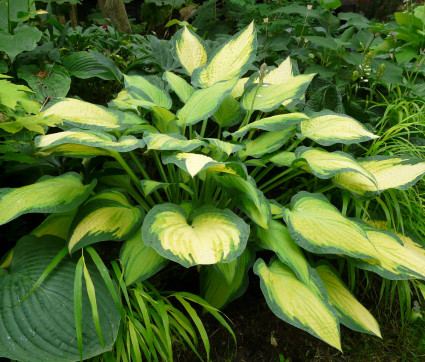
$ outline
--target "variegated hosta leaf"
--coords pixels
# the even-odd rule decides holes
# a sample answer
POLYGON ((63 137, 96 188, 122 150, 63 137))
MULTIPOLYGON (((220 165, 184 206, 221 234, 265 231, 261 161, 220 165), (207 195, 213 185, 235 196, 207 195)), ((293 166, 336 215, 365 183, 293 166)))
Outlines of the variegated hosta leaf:
POLYGON ((157 189, 166 188, 171 184, 167 183, 164 183, 152 180, 141 180, 140 183, 143 189, 145 197, 151 194, 153 192, 159 190, 157 189))
MULTIPOLYGON (((294 78, 294 74, 292 64, 290 57, 287 57, 279 66, 268 71, 265 76, 263 80, 264 83, 273 84, 282 84, 294 78)), ((258 83, 258 77, 254 82, 258 83)))
POLYGON ((53 127, 57 125, 62 125, 62 119, 56 116, 48 116, 48 117, 38 114, 28 116, 21 116, 15 117, 15 121, 5 122, 0 122, 0 128, 8 132, 13 134, 19 132, 24 128, 30 131, 35 132, 39 134, 45 134, 46 129, 49 127, 53 127))
POLYGON ((70 233, 68 237, 68 248, 71 253, 85 246, 101 241, 122 241, 127 239, 139 229, 142 223, 144 214, 142 209, 138 206, 134 207, 130 204, 125 196, 120 192, 111 190, 100 193, 88 200, 79 210, 73 221, 70 233))
POLYGON ((138 148, 143 148, 145 144, 144 144, 143 140, 140 140, 133 136, 123 136, 117 142, 116 138, 106 133, 99 131, 91 131, 74 128, 67 131, 59 132, 37 137, 35 140, 35 145, 40 148, 43 148, 42 152, 50 147, 67 144, 75 144, 112 150, 119 152, 128 152, 138 148))
POLYGON ((109 105, 113 108, 117 108, 121 110, 130 110, 137 111, 139 107, 150 109, 155 105, 153 102, 134 98, 129 94, 127 90, 123 90, 118 93, 117 97, 111 101, 108 105, 109 105))
POLYGON ((177 125, 175 121, 177 116, 172 113, 164 108, 160 107, 151 107, 151 111, 153 112, 154 116, 154 122, 155 126, 160 132, 165 134, 168 133, 180 133, 180 129, 177 125))
POLYGON ((206 66, 198 68, 192 75, 193 83, 202 87, 209 87, 220 81, 227 80, 237 77, 238 78, 247 71, 255 59, 257 45, 256 32, 253 21, 249 26, 244 29, 228 40, 213 56, 206 66))
POLYGON ((41 237, 45 235, 50 235, 58 237, 62 239, 67 240, 68 233, 77 210, 76 209, 65 213, 57 214, 52 214, 47 217, 38 227, 31 232, 31 234, 36 236, 41 237))
POLYGON ((196 210, 189 216, 181 206, 173 204, 161 204, 154 207, 147 215, 143 223, 142 232, 143 239, 147 245, 154 248, 159 254, 184 266, 188 267, 199 264, 203 265, 214 264, 221 262, 230 262, 241 254, 245 248, 249 234, 250 226, 228 209, 222 210, 206 206, 196 210))
POLYGON ((189 152, 195 149, 205 145, 205 143, 198 139, 189 140, 185 137, 179 134, 172 134, 150 133, 145 133, 143 138, 146 144, 148 149, 158 150, 165 151, 171 151, 176 150, 180 151, 189 152))
POLYGON ((284 218, 293 239, 296 243, 308 251, 320 254, 342 254, 351 256, 355 258, 379 259, 379 254, 372 243, 369 240, 366 233, 361 225, 345 217, 321 194, 313 194, 302 191, 292 198, 291 203, 291 209, 284 208, 284 218))
POLYGON ((173 38, 173 41, 177 57, 182 65, 189 75, 192 75, 193 71, 200 66, 204 66, 207 62, 207 54, 200 38, 196 34, 186 27, 184 27, 175 34, 173 38))
POLYGON ((226 264, 235 268, 234 277, 230 283, 226 282, 221 273, 217 270, 216 266, 205 266, 201 268, 201 295, 209 304, 218 309, 224 308, 227 304, 243 295, 247 288, 249 283, 248 272, 252 265, 254 260, 255 254, 247 248, 246 248, 242 254, 236 259, 226 264))
POLYGON ((218 263, 213 265, 213 267, 221 277, 229 286, 231 285, 236 273, 237 265, 238 258, 228 263, 218 263))
POLYGON ((49 156, 47 155, 63 156, 77 158, 90 158, 98 156, 109 156, 111 155, 108 150, 99 148, 82 145, 72 144, 73 143, 61 144, 63 145, 49 147, 45 149, 39 151, 38 154, 44 155, 49 156))
POLYGON ((130 285, 147 279, 162 269, 167 265, 168 260, 159 255, 153 248, 146 246, 142 238, 141 230, 138 230, 131 238, 124 242, 120 252, 120 260, 122 264, 124 272, 124 277, 126 285, 130 285))
POLYGON ((310 120, 301 122, 300 127, 300 132, 303 136, 311 139, 323 146, 329 146, 337 143, 350 144, 372 140, 380 137, 368 131, 361 123, 346 115, 341 115, 327 110, 314 114, 310 120))
POLYGON ((372 271, 387 279, 394 280, 419 279, 425 280, 425 249, 411 238, 398 233, 394 233, 388 230, 380 230, 371 226, 382 227, 381 223, 373 221, 367 221, 371 225, 364 225, 367 235, 378 251, 380 264, 377 263, 373 260, 364 259, 362 260, 355 260, 356 265, 360 268, 372 271))
POLYGON ((289 167, 291 166, 293 161, 296 159, 295 154, 294 152, 282 151, 268 158, 267 160, 272 163, 279 167, 289 167))
POLYGON ((251 123, 241 128, 237 131, 229 134, 234 137, 243 137, 249 131, 253 129, 258 129, 273 132, 277 132, 282 131, 297 125, 304 120, 309 119, 305 114, 301 113, 291 113, 287 114, 283 114, 265 118, 259 120, 251 123))
POLYGON ((385 190, 393 188, 403 190, 408 189, 421 179, 425 173, 425 161, 421 159, 401 156, 373 156, 360 161, 360 165, 366 169, 369 173, 373 175, 376 180, 376 184, 372 183, 368 178, 360 174, 352 172, 348 172, 340 174, 334 177, 334 183, 337 185, 347 189, 357 195, 367 197, 372 196, 385 190))
POLYGON ((334 176, 348 171, 359 174, 368 179, 371 183, 376 185, 376 181, 373 175, 368 170, 363 167, 350 155, 346 153, 338 151, 334 152, 328 152, 320 148, 306 147, 303 146, 296 149, 295 154, 296 160, 293 166, 296 166, 300 163, 306 162, 313 174, 317 177, 324 179, 328 179, 334 176))
POLYGON ((178 118, 177 123, 180 126, 193 125, 200 121, 208 118, 216 112, 224 98, 228 95, 237 82, 237 78, 232 78, 232 79, 216 83, 208 88, 196 90, 188 99, 186 103, 177 113, 178 118))
POLYGON ((322 280, 328 294, 329 302, 336 310, 340 322, 347 327, 356 331, 375 335, 381 338, 381 335, 378 323, 368 310, 361 304, 357 300, 336 274, 332 270, 331 268, 325 265, 321 265, 315 268, 322 280))
POLYGON ((280 261, 276 259, 268 267, 262 259, 258 259, 254 265, 254 273, 260 277, 260 285, 268 305, 274 314, 286 322, 306 331, 314 336, 319 338, 337 349, 341 350, 339 327, 337 316, 333 308, 306 285, 300 281, 292 270, 280 261))
POLYGON ((234 153, 242 149, 244 149, 245 146, 243 144, 234 142, 229 142, 223 141, 219 139, 213 138, 209 138, 197 137, 204 141, 206 141, 210 144, 210 148, 214 151, 217 149, 225 153, 229 156, 230 156, 230 154, 234 153))
POLYGON ((117 111, 112 111, 103 107, 79 100, 68 98, 64 98, 57 101, 52 101, 48 103, 49 108, 48 108, 40 114, 48 118, 50 116, 59 117, 67 123, 73 126, 86 129, 96 129, 108 131, 112 129, 119 130, 143 123, 141 119, 131 118, 127 118, 125 113, 117 111))
POLYGON ((300 281, 307 285, 312 291, 322 298, 326 298, 326 291, 320 278, 315 269, 311 267, 299 246, 293 241, 287 228, 281 223, 271 219, 268 230, 257 228, 257 234, 258 238, 257 243, 261 248, 274 251, 280 260, 294 271, 300 281))
POLYGON ((280 106, 284 101, 292 99, 299 99, 303 96, 315 74, 310 74, 308 75, 300 75, 295 77, 289 81, 282 84, 264 84, 260 86, 256 84, 251 85, 245 92, 241 100, 241 105, 244 110, 260 110, 266 112, 272 111, 280 106))
POLYGON ((24 214, 31 213, 60 213, 72 210, 79 206, 89 195, 96 184, 95 180, 89 185, 82 184, 82 177, 76 173, 70 172, 57 177, 45 176, 39 179, 36 183, 18 188, 4 188, 0 189, 0 225, 4 224, 24 214))
POLYGON ((213 114, 212 119, 221 127, 229 127, 234 125, 241 121, 243 114, 241 111, 240 105, 231 94, 227 94, 224 98, 215 113, 213 114))
POLYGON ((172 105, 172 101, 169 95, 156 86, 151 83, 142 76, 132 76, 124 75, 124 80, 125 88, 132 97, 136 99, 140 99, 144 101, 149 102, 158 107, 162 107, 166 109, 170 109, 172 105))
POLYGON ((276 132, 268 132, 261 135, 253 140, 249 140, 245 142, 246 149, 239 151, 239 156, 243 158, 248 156, 258 158, 262 157, 264 154, 271 153, 278 150, 281 147, 294 135, 296 131, 296 127, 295 126, 276 132))
POLYGON ((245 84, 247 83, 250 78, 249 77, 246 77, 239 79, 236 85, 232 90, 230 94, 232 97, 237 98, 241 97, 244 92, 245 88, 245 84))
POLYGON ((166 71, 163 76, 163 79, 167 81, 171 88, 177 95, 183 103, 186 103, 189 98, 195 90, 195 89, 182 78, 178 76, 171 72, 166 71))
POLYGON ((241 210, 257 224, 266 230, 271 219, 271 213, 269 203, 261 191, 257 188, 253 179, 249 178, 248 182, 239 176, 227 175, 217 176, 216 175, 215 180, 219 185, 222 188, 227 192, 235 206, 241 210))
POLYGON ((247 178, 247 172, 245 167, 242 163, 234 161, 224 162, 220 162, 216 161, 210 157, 201 154, 187 153, 182 152, 174 154, 162 156, 162 163, 167 164, 172 163, 191 175, 193 177, 198 174, 198 173, 207 169, 210 171, 227 173, 242 176, 240 177, 247 178))

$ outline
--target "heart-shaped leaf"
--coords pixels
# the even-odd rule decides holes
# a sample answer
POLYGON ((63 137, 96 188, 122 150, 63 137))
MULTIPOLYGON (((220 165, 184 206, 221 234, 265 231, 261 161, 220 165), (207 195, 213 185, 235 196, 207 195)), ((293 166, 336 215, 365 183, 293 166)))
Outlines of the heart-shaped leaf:
POLYGON ((37 42, 41 39, 42 32, 34 26, 22 25, 14 29, 13 34, 9 34, 8 32, 4 31, 0 31, 0 49, 6 53, 10 58, 13 61, 17 55, 25 51, 31 51, 37 46, 37 42))

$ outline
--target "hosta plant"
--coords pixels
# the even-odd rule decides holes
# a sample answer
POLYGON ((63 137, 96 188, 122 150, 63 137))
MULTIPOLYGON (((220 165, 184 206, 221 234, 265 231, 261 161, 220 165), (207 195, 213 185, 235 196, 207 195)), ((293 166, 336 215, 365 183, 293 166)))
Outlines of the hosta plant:
MULTIPOLYGON (((252 23, 213 52, 207 52, 201 39, 188 28, 181 29, 173 38, 175 55, 186 73, 184 78, 168 71, 162 75, 163 83, 153 84, 141 75, 124 76, 124 88, 107 108, 74 99, 57 99, 48 104, 40 116, 60 118, 64 123, 33 140, 39 157, 55 161, 59 175, 45 176, 35 183, 19 188, 2 189, 0 195, 0 223, 4 224, 26 213, 51 213, 30 237, 64 240, 71 255, 87 250, 93 255, 92 246, 107 251, 114 242, 119 244, 124 283, 129 286, 149 278, 173 262, 187 268, 195 265, 200 272, 202 297, 215 307, 221 308, 244 293, 247 287, 249 270, 253 268, 269 307, 280 318, 340 349, 340 323, 357 331, 380 336, 379 326, 372 315, 356 299, 335 269, 336 261, 344 261, 353 267, 371 271, 389 279, 425 279, 425 251, 419 243, 404 235, 382 228, 382 222, 364 217, 360 211, 368 201, 391 189, 405 190, 419 180, 425 172, 425 162, 414 157, 385 155, 366 158, 357 158, 362 149, 378 138, 373 132, 351 117, 325 110, 318 113, 304 112, 305 92, 315 74, 300 75, 295 64, 288 58, 275 67, 262 64, 258 71, 251 74, 256 53, 256 31, 252 23), (77 173, 68 167, 70 159, 82 159, 77 173), (347 209, 348 200, 355 200, 356 210, 347 209), (262 259, 272 254, 270 261, 262 259)), ((19 341, 9 339, 12 330, 6 328, 0 337, 2 355, 17 358, 11 351, 20 346, 19 341)), ((9 277, 11 267, 16 263, 14 251, 4 263, 0 283, 9 277)), ((18 302, 13 298, 3 302, 1 319, 14 318, 3 305, 18 302)), ((77 281, 85 271, 79 261, 77 281)))

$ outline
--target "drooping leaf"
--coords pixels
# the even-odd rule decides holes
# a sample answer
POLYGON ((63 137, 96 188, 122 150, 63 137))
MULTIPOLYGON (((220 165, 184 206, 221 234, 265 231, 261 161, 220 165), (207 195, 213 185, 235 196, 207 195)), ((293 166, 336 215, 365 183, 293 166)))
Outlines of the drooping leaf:
POLYGON ((200 121, 209 118, 219 107, 224 98, 228 95, 237 82, 237 78, 232 78, 232 79, 216 83, 208 88, 196 90, 188 99, 186 103, 177 113, 178 118, 177 123, 180 126, 186 126, 195 124, 200 121))
POLYGON ((329 146, 337 143, 350 144, 372 140, 380 137, 368 131, 361 123, 346 115, 340 115, 330 111, 323 111, 315 114, 309 120, 301 122, 300 127, 300 131, 302 135, 313 140, 314 141, 323 146, 329 146))
POLYGON ((357 300, 336 274, 332 270, 329 266, 324 265, 320 265, 315 268, 324 284, 329 298, 329 303, 336 309, 340 323, 341 323, 347 327, 359 332, 368 333, 381 337, 381 335, 378 323, 368 310, 361 304, 357 300))
POLYGON ((10 133, 16 133, 20 131, 24 128, 30 131, 35 132, 40 134, 44 134, 47 128, 62 124, 62 120, 55 116, 44 117, 38 114, 25 117, 21 116, 16 117, 14 121, 0 123, 0 128, 10 133))
POLYGON ((333 180, 336 185, 347 189, 357 195, 367 197, 372 196, 385 190, 393 188, 403 190, 408 189, 421 179, 425 173, 425 161, 421 159, 402 156, 373 156, 365 159, 359 162, 361 166, 367 170, 376 179, 376 184, 362 174, 351 172, 345 172, 335 176, 333 180))
POLYGON ((28 87, 21 85, 17 85, 13 84, 6 80, 0 80, 0 103, 14 110, 19 103, 28 113, 38 113, 40 105, 36 102, 29 99, 29 94, 33 92, 28 87))
POLYGON ((166 151, 172 151, 176 150, 180 151, 189 152, 195 149, 205 145, 205 143, 200 140, 196 139, 189 140, 185 137, 179 134, 172 134, 150 133, 146 132, 143 138, 146 143, 147 149, 166 151))
POLYGON ((54 146, 69 144, 74 144, 93 147, 121 152, 128 152, 138 148, 143 148, 145 144, 143 141, 133 136, 123 136, 118 140, 114 137, 104 132, 91 130, 92 131, 77 129, 79 128, 73 128, 69 130, 37 137, 35 140, 35 145, 40 148, 43 148, 43 151, 54 146))
POLYGON ((189 28, 185 26, 174 35, 173 40, 175 50, 177 57, 182 65, 189 75, 192 75, 193 71, 200 66, 204 66, 207 62, 207 54, 200 38, 193 32, 189 28))
POLYGON ((187 153, 182 152, 174 154, 162 156, 162 162, 165 164, 172 163, 191 175, 193 177, 198 174, 198 173, 207 169, 211 171, 227 173, 241 176, 243 178, 247 178, 247 172, 245 167, 242 163, 234 161, 224 162, 220 162, 216 161, 210 157, 201 154, 187 153))
POLYGON ((203 87, 210 87, 218 82, 240 77, 248 70, 255 58, 257 45, 256 34, 253 21, 250 25, 231 38, 221 47, 217 51, 211 58, 207 65, 197 68, 192 75, 192 79, 194 83, 203 87))
POLYGON ((147 279, 158 272, 167 265, 168 260, 159 255, 154 249, 146 245, 143 240, 141 230, 139 230, 129 239, 124 242, 120 252, 120 260, 123 266, 124 272, 124 277, 126 285, 130 285, 147 279))
POLYGON ((58 237, 64 240, 66 240, 73 220, 77 210, 76 209, 65 213, 55 214, 49 215, 38 227, 31 232, 31 234, 37 237, 41 237, 45 235, 49 235, 58 237))
POLYGON ((189 216, 181 206, 173 204, 161 204, 152 208, 145 218, 142 229, 142 237, 147 245, 154 248, 163 257, 174 261, 186 267, 199 264, 203 265, 214 264, 220 262, 230 262, 241 254, 245 248, 249 234, 249 226, 240 218, 228 209, 222 210, 206 206, 196 210, 189 216))
POLYGON ((303 191, 292 197, 290 209, 284 208, 283 210, 285 223, 286 223, 290 232, 291 236, 296 243, 308 251, 321 254, 342 254, 351 256, 355 258, 379 259, 379 254, 372 243, 370 242, 364 229, 357 223, 345 217, 321 194, 313 194, 303 191))
MULTIPOLYGON (((50 236, 39 238, 32 236, 28 236, 21 239, 14 249, 13 258, 9 268, 0 270, 0 285, 2 292, 0 315, 0 356, 25 362, 33 362, 50 361, 55 362, 80 360, 74 321, 74 307, 73 296, 76 261, 67 255, 41 284, 25 300, 21 301, 33 286, 49 264, 64 246, 64 240, 50 236)), ((112 349, 117 335, 120 322, 120 316, 113 300, 103 280, 94 267, 90 263, 89 268, 95 289, 97 299, 101 301, 98 305, 100 323, 105 349, 100 345, 94 323, 89 301, 86 292, 82 292, 82 329, 83 333, 82 344, 83 359, 88 359, 104 352, 112 349)))
POLYGON ((45 176, 38 180, 36 183, 18 188, 4 188, 0 189, 0 208, 2 211, 0 214, 0 225, 4 224, 26 213, 60 213, 72 210, 79 206, 88 196, 96 184, 95 179, 90 185, 83 185, 81 176, 72 172, 70 172, 57 177, 45 176))
POLYGON ((163 79, 167 81, 174 92, 175 92, 182 102, 186 103, 189 98, 195 90, 195 89, 182 78, 178 76, 171 72, 165 72, 163 76, 163 79))
POLYGON ((117 191, 111 190, 102 192, 91 198, 83 205, 79 209, 73 221, 70 232, 68 236, 68 248, 71 253, 85 246, 102 241, 122 241, 127 239, 133 235, 140 227, 143 221, 144 212, 140 206, 133 207, 124 195, 117 191))
POLYGON ((262 291, 269 307, 276 316, 300 329, 304 330, 334 347, 341 350, 339 327, 337 316, 333 309, 321 298, 306 285, 299 281, 294 272, 280 261, 275 259, 268 267, 262 259, 258 259, 254 265, 254 273, 260 277, 260 283, 262 291))

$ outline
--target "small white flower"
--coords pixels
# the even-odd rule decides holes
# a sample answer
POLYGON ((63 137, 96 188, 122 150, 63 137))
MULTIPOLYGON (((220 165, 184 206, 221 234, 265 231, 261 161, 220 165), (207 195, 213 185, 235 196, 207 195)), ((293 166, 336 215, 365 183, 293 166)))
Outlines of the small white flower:
POLYGON ((264 95, 258 95, 255 97, 260 98, 264 97, 262 96, 264 95))

